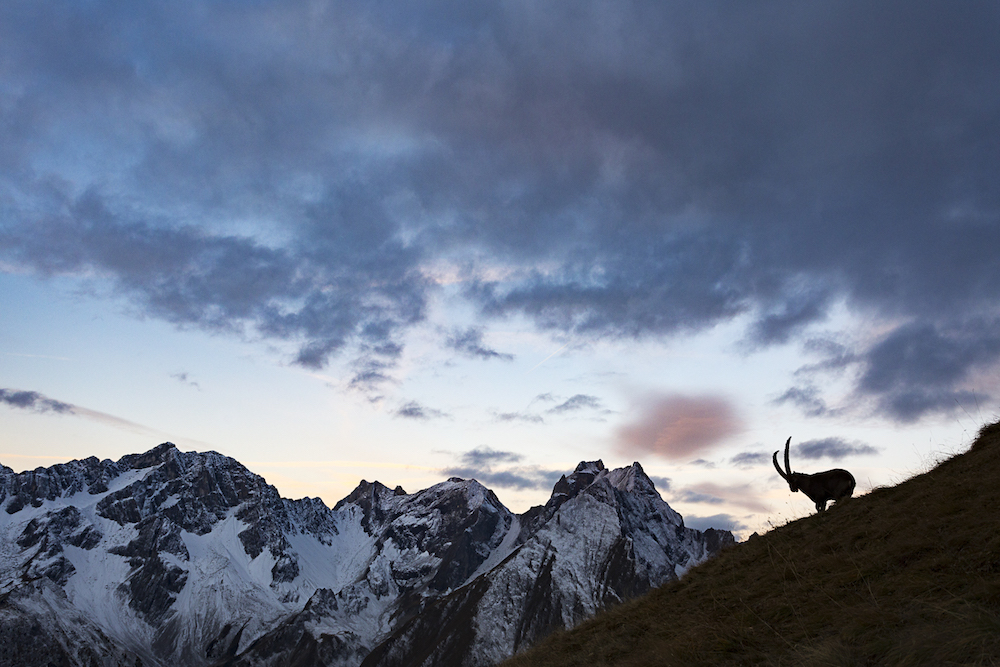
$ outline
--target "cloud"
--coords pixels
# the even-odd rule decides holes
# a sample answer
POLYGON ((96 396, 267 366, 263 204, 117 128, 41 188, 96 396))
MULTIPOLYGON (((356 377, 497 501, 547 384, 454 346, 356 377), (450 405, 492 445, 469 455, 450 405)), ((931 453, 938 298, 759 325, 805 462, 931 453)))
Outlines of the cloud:
POLYGON ((0 388, 0 402, 14 408, 25 409, 41 413, 51 412, 79 417, 142 435, 161 436, 162 432, 113 415, 49 398, 39 392, 4 388, 0 388))
POLYGON ((796 386, 790 388, 771 402, 774 405, 781 405, 786 403, 790 403, 801 409, 803 413, 809 416, 824 416, 831 412, 817 387, 813 386, 796 386))
POLYGON ((180 382, 196 388, 200 390, 201 389, 199 383, 195 381, 189 379, 189 374, 185 372, 180 372, 169 375, 170 377, 176 379, 180 382))
POLYGON ((617 448, 625 454, 651 454, 674 460, 689 458, 710 449, 742 428, 741 423, 732 405, 722 397, 669 395, 650 397, 637 406, 633 420, 617 429, 617 448))
POLYGON ((494 412, 494 419, 498 421, 511 422, 544 423, 543 415, 530 411, 531 406, 537 403, 557 404, 544 410, 545 414, 554 415, 563 415, 569 413, 583 411, 595 411, 601 415, 612 414, 610 410, 604 408, 601 400, 596 396, 581 394, 577 394, 567 399, 563 400, 550 393, 541 393, 531 400, 525 410, 514 412, 494 412))
POLYGON ((855 349, 833 341, 814 339, 807 342, 806 349, 819 355, 819 361, 796 370, 796 376, 806 379, 771 402, 777 405, 791 402, 809 416, 833 416, 848 410, 870 409, 897 422, 911 423, 928 414, 947 414, 991 398, 991 392, 1000 388, 992 377, 1000 359, 1000 321, 994 318, 973 317, 947 323, 910 321, 890 327, 882 336, 855 349), (854 390, 840 407, 830 408, 815 380, 824 373, 841 374, 849 368, 857 379, 854 390))
POLYGON ((691 489, 686 489, 675 492, 675 497, 677 501, 692 503, 719 504, 726 502, 725 499, 711 494, 698 492, 691 489))
POLYGON ((650 476, 650 478, 654 483, 654 484, 657 489, 661 494, 667 492, 671 489, 672 480, 670 478, 659 476, 650 476))
POLYGON ((794 457, 812 460, 823 458, 828 458, 836 461, 853 456, 878 454, 879 449, 870 445, 858 442, 850 443, 840 437, 829 437, 831 438, 815 439, 800 443, 792 448, 794 457))
MULTIPOLYGON (((912 422, 928 412, 948 413, 977 399, 970 390, 961 385, 974 370, 995 366, 1000 359, 1000 320, 977 319, 948 327, 916 323, 899 326, 866 351, 864 358, 864 371, 858 384, 859 393, 875 397, 881 410, 901 422, 912 422)), ((988 397, 981 390, 979 398, 988 397)))
POLYGON ((30 410, 38 412, 74 413, 74 406, 63 402, 48 398, 38 392, 0 388, 0 402, 11 407, 30 410))
POLYGON ((480 447, 463 453, 460 458, 463 464, 469 466, 481 467, 501 463, 516 463, 523 459, 523 455, 513 452, 494 450, 487 447, 480 447))
POLYGON ((527 412, 493 412, 494 421, 505 422, 519 422, 540 424, 544 423, 544 419, 539 415, 527 412))
POLYGON ((586 409, 595 410, 603 410, 603 405, 599 398, 589 395, 577 394, 546 411, 551 414, 559 414, 586 409))
POLYGON ((465 329, 454 329, 448 337, 446 344, 448 348, 458 351, 466 356, 488 360, 495 359, 507 361, 513 361, 514 355, 507 353, 501 353, 487 347, 483 343, 483 327, 470 327, 465 329))
POLYGON ((494 470, 487 468, 481 468, 457 466, 443 469, 442 473, 450 476, 475 479, 489 488, 496 487, 520 490, 550 490, 558 480, 562 473, 555 471, 544 470, 536 467, 526 467, 504 470, 494 470))
MULTIPOLYGON (((123 430, 141 435, 163 437, 164 432, 112 415, 79 406, 73 406, 72 414, 123 430)), ((211 448, 209 444, 185 438, 170 438, 173 440, 190 442, 198 447, 211 448)))
POLYGON ((361 344, 358 350, 358 355, 351 365, 354 370, 354 374, 348 384, 349 389, 368 393, 370 401, 374 396, 383 384, 394 382, 391 372, 397 367, 399 358, 402 354, 402 346, 394 342, 385 341, 377 345, 361 344))
POLYGON ((821 372, 839 372, 859 362, 858 354, 848 346, 840 342, 826 338, 818 337, 805 340, 802 346, 804 351, 821 356, 818 363, 808 364, 796 370, 795 375, 808 377, 821 372))
POLYGON ((5 140, 0 147, 0 263, 41 276, 68 275, 111 298, 125 298, 137 316, 293 346, 292 361, 315 370, 338 356, 376 358, 383 367, 354 369, 353 387, 374 387, 392 379, 396 358, 367 350, 387 344, 402 346, 444 284, 441 267, 459 283, 452 290, 479 318, 473 328, 455 330, 452 349, 481 358, 505 358, 482 342, 492 318, 512 316, 578 340, 657 338, 700 332, 737 317, 748 318, 746 339, 752 349, 800 341, 840 303, 883 323, 907 322, 881 342, 854 350, 861 364, 855 390, 884 416, 905 422, 944 411, 967 395, 964 380, 997 364, 995 317, 974 323, 1000 301, 1000 133, 994 84, 1000 74, 995 48, 1000 12, 992 3, 894 2, 852 6, 811 1, 717 9, 702 3, 600 2, 510 3, 464 8, 434 0, 389 13, 366 3, 122 4, 98 2, 0 2, 0 52, 5 140), (954 363, 960 374, 941 372, 938 362, 954 363), (901 363, 924 360, 925 372, 901 363))
POLYGON ((768 506, 758 500, 759 495, 758 491, 748 484, 734 485, 724 485, 711 482, 701 482, 690 486, 672 491, 672 500, 679 502, 719 505, 724 504, 746 508, 749 511, 756 513, 769 512, 768 506))
POLYGON ((445 412, 427 407, 422 405, 416 401, 410 401, 399 408, 394 412, 394 416, 409 419, 426 420, 449 416, 445 412))
POLYGON ((459 464, 442 470, 445 475, 467 478, 474 478, 488 487, 496 487, 518 489, 550 490, 563 473, 530 465, 510 466, 523 461, 523 456, 514 452, 494 450, 486 447, 481 447, 462 453, 459 457, 459 464))
POLYGON ((730 459, 731 464, 739 468, 749 468, 771 463, 771 454, 764 452, 741 452, 730 459))
POLYGON ((748 342, 761 347, 788 342, 789 338, 807 326, 825 319, 832 295, 828 287, 820 285, 809 285, 799 289, 786 289, 783 297, 770 307, 769 311, 759 316, 748 332, 748 342))

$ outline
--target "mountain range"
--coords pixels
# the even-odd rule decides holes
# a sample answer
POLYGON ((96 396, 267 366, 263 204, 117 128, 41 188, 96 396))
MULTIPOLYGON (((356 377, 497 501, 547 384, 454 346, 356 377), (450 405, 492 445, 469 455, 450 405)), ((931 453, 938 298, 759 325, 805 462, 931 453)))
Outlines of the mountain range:
POLYGON ((582 463, 556 483, 549 501, 517 516, 476 480, 453 478, 414 494, 365 481, 331 509, 317 498, 288 499, 237 461, 214 452, 182 452, 170 443, 113 461, 93 457, 19 473, 0 466, 0 665, 128 666, 181 665, 221 667, 315 665, 364 667, 490 665, 509 657, 557 629, 572 627, 602 610, 667 583, 735 542, 729 531, 693 530, 665 503, 639 464, 608 471, 600 461, 582 463))

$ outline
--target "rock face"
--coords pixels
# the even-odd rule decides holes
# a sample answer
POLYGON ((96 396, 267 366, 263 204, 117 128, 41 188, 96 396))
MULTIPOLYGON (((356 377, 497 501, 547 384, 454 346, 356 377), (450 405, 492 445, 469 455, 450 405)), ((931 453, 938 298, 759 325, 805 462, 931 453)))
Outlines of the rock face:
POLYGON ((584 463, 557 483, 547 504, 516 516, 477 481, 454 478, 413 494, 364 481, 331 510, 318 499, 289 500, 236 461, 215 453, 183 453, 167 442, 143 454, 126 456, 116 462, 92 458, 16 474, 0 466, 0 664, 36 665, 490 665, 509 656, 555 629, 572 626, 599 610, 667 582, 735 540, 727 531, 692 531, 660 497, 638 463, 609 472, 601 462, 584 463))

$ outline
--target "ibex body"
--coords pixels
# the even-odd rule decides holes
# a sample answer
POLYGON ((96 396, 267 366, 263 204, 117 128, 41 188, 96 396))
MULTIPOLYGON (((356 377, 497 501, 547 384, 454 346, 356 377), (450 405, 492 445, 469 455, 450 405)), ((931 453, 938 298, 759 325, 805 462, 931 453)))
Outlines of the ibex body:
POLYGON ((777 459, 778 451, 773 454, 773 463, 780 476, 787 481, 792 492, 801 491, 814 502, 818 512, 825 511, 827 502, 832 500, 838 502, 852 496, 856 483, 852 474, 846 470, 840 469, 835 469, 813 474, 798 473, 790 471, 789 456, 789 450, 791 438, 786 441, 784 457, 786 471, 782 471, 777 459))

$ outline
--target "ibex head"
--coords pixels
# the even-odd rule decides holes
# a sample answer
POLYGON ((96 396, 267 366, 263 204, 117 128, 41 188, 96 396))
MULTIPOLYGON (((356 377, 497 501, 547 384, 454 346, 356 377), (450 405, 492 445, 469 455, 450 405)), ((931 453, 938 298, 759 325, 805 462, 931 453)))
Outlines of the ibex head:
POLYGON ((781 477, 787 481, 792 492, 801 491, 815 503, 817 511, 821 512, 825 510, 827 502, 832 500, 838 502, 851 496, 855 487, 855 479, 848 471, 841 469, 835 469, 813 474, 791 472, 789 460, 789 452, 791 437, 786 442, 784 455, 785 471, 781 469, 777 459, 777 450, 772 458, 775 467, 781 477))

